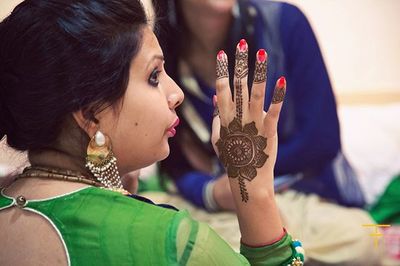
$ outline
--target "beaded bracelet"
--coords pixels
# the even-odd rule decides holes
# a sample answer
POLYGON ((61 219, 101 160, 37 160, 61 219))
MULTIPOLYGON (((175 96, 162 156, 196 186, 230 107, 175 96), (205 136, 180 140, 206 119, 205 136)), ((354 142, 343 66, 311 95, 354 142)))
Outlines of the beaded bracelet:
POLYGON ((293 239, 291 246, 293 253, 293 257, 291 263, 287 265, 289 266, 300 266, 304 265, 305 254, 305 250, 304 250, 300 241, 296 239, 294 241, 293 239))

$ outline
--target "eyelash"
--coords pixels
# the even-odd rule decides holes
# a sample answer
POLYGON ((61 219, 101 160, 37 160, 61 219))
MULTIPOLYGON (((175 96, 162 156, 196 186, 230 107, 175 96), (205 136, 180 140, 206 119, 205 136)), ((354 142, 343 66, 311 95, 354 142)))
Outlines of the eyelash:
POLYGON ((159 82, 158 78, 160 73, 162 72, 156 68, 155 68, 150 75, 148 81, 149 84, 154 87, 158 87, 159 83, 159 82))

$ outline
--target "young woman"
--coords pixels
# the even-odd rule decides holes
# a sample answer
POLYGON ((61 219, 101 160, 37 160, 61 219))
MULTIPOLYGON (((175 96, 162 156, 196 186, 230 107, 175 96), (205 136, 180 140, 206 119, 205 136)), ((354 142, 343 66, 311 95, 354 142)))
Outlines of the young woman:
POLYGON ((179 211, 169 206, 157 206, 145 199, 128 193, 123 189, 120 176, 166 158, 169 153, 168 139, 175 135, 179 120, 175 109, 183 102, 183 93, 163 69, 164 57, 156 37, 149 26, 140 2, 132 0, 72 0, 25 0, 0 25, 0 138, 6 135, 8 144, 18 150, 27 151, 31 165, 8 186, 0 191, 0 237, 3 241, 0 253, 1 265, 204 265, 301 265, 304 257, 300 243, 292 240, 283 227, 274 201, 273 174, 277 148, 276 127, 286 87, 284 77, 279 80, 274 91, 275 100, 267 113, 263 111, 265 88, 267 55, 263 49, 257 52, 256 75, 250 96, 247 87, 247 70, 248 44, 243 40, 238 44, 235 65, 235 90, 233 102, 228 80, 228 58, 222 50, 217 57, 217 100, 220 113, 214 117, 213 140, 222 163, 226 166, 235 203, 242 236, 241 254, 235 252, 207 226, 191 219, 185 211, 179 211))

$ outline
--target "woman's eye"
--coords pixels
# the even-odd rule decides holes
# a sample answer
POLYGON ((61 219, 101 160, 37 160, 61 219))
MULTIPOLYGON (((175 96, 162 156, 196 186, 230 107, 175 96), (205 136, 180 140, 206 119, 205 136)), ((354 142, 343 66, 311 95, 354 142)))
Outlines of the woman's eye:
POLYGON ((150 75, 148 81, 151 86, 156 87, 158 86, 159 82, 159 74, 161 71, 157 69, 154 69, 150 75))

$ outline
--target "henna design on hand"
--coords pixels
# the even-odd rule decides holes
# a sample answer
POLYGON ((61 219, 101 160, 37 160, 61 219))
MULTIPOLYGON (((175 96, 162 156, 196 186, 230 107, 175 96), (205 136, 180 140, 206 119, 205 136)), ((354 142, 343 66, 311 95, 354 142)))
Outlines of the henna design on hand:
POLYGON ((241 196, 243 202, 247 202, 249 199, 248 191, 247 191, 243 178, 239 177, 238 180, 241 196))
POLYGON ((284 77, 280 77, 277 82, 277 84, 274 90, 272 101, 273 104, 277 104, 283 101, 285 96, 286 90, 286 80, 284 77))
POLYGON ((243 101, 242 88, 242 84, 241 79, 237 79, 235 82, 236 100, 236 116, 238 120, 242 123, 243 111, 243 101))
POLYGON ((242 83, 242 79, 248 75, 248 51, 246 42, 243 40, 241 40, 236 50, 236 56, 235 54, 236 59, 235 64, 235 85, 236 98, 235 96, 236 104, 236 116, 240 122, 241 123, 242 122, 243 112, 243 106, 242 83))
POLYGON ((245 77, 248 73, 248 56, 247 49, 241 50, 238 47, 236 50, 235 59, 236 57, 235 66, 235 76, 237 79, 241 79, 245 77))
POLYGON ((216 72, 217 80, 223 78, 227 78, 229 77, 228 66, 228 60, 226 54, 222 50, 218 53, 217 57, 217 61, 216 72))
POLYGON ((242 126, 241 122, 235 117, 232 122, 229 123, 228 128, 221 126, 220 133, 220 138, 217 142, 216 145, 219 151, 219 158, 221 162, 225 167, 229 178, 238 178, 242 200, 243 202, 247 202, 249 198, 247 190, 245 186, 244 179, 250 182, 256 177, 257 173, 256 168, 261 168, 265 163, 269 156, 264 151, 267 145, 267 139, 259 134, 254 122, 249 123, 242 126))
POLYGON ((262 62, 257 61, 255 67, 255 73, 253 83, 262 83, 266 81, 267 71, 267 63, 266 61, 262 62))
POLYGON ((277 104, 283 101, 285 96, 286 89, 284 88, 275 88, 273 96, 272 101, 273 104, 277 104))

